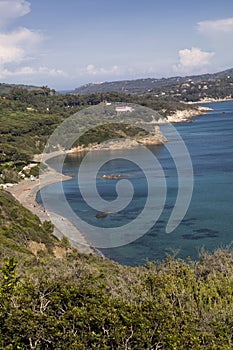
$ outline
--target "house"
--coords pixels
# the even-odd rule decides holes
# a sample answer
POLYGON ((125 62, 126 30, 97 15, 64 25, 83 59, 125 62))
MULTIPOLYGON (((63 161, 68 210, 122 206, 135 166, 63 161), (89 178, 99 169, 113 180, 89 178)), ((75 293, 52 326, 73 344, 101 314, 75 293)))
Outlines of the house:
POLYGON ((104 105, 108 106, 112 104, 109 102, 106 101, 108 100, 104 100, 100 102, 100 105, 104 105))
POLYGON ((115 109, 115 110, 117 113, 128 112, 132 112, 134 109, 130 106, 117 106, 115 109))

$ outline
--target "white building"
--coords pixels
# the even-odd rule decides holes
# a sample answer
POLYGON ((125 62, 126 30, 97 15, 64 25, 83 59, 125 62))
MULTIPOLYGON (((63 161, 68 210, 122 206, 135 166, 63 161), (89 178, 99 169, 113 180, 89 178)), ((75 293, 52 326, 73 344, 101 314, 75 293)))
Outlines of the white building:
POLYGON ((130 106, 117 106, 115 109, 115 110, 117 113, 126 112, 132 112, 134 109, 130 106))

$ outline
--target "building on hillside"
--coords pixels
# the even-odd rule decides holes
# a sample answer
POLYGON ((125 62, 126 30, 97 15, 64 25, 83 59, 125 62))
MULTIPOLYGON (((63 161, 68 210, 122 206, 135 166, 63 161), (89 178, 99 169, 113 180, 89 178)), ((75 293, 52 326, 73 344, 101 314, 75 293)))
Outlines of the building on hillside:
POLYGON ((100 102, 100 105, 104 105, 108 106, 112 104, 106 100, 104 100, 100 102))
POLYGON ((116 112, 118 113, 127 112, 131 112, 135 110, 130 106, 117 106, 115 109, 116 112))

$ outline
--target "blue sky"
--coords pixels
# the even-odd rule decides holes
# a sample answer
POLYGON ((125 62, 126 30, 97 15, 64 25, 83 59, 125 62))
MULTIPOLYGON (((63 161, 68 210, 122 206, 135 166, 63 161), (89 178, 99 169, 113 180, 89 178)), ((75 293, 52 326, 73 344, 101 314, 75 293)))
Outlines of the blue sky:
POLYGON ((59 90, 74 88, 89 82, 93 82, 150 77, 163 77, 214 72, 233 67, 233 0, 198 0, 194 1, 180 0, 116 0, 45 0, 0 0, 0 82, 19 83, 42 85, 47 85, 59 90))

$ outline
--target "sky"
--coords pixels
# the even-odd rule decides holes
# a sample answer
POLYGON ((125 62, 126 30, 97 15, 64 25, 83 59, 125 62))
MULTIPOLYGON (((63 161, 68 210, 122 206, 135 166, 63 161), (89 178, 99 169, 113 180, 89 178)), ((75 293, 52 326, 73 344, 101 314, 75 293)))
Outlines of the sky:
POLYGON ((155 78, 216 72, 233 67, 233 0, 227 0, 118 0, 0 0, 0 83, 21 83, 41 86, 46 85, 57 90, 73 89, 87 83, 143 78, 155 78))

